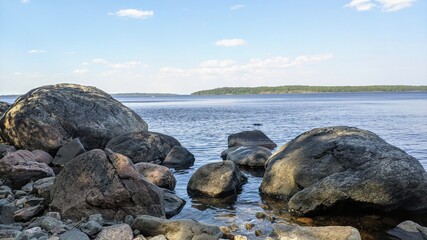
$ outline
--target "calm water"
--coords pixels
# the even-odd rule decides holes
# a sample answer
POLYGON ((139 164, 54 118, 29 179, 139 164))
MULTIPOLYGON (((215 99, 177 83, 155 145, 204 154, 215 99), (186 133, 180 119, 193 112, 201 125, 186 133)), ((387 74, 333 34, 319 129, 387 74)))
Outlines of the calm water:
MULTIPOLYGON (((283 203, 271 202, 260 197, 258 191, 263 175, 247 172, 249 180, 239 195, 223 200, 191 199, 187 194, 186 185, 191 175, 198 167, 211 162, 221 161, 219 153, 227 148, 227 138, 229 134, 241 131, 257 129, 261 130, 280 146, 305 131, 318 127, 342 125, 353 126, 373 131, 388 142, 399 147, 415 157, 427 168, 427 93, 356 93, 352 94, 310 94, 235 96, 189 96, 129 98, 118 98, 143 117, 149 125, 150 130, 164 133, 175 137, 196 156, 196 163, 190 170, 174 171, 177 181, 176 193, 188 202, 181 213, 173 218, 190 218, 218 225, 228 225, 233 224, 241 228, 236 231, 246 235, 252 239, 256 239, 253 231, 244 230, 243 223, 250 222, 256 224, 257 228, 267 233, 271 227, 270 221, 259 220, 254 217, 256 212, 265 212, 276 216, 278 222, 296 222, 284 209, 283 203), (264 210, 266 202, 272 207, 264 210), (254 126, 255 122, 263 126, 254 126)), ((332 224, 351 225, 357 227, 366 239, 384 238, 384 231, 401 220, 394 217, 360 216, 348 218, 337 216, 335 217, 318 217, 314 219, 314 225, 327 225, 332 224)), ((415 221, 425 216, 414 216, 415 221)))

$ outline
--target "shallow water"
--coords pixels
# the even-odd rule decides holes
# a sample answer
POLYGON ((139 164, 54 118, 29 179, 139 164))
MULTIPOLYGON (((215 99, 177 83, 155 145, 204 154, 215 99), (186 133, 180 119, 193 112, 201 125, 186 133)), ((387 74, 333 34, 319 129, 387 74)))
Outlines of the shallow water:
POLYGON ((260 220, 255 218, 256 212, 264 212, 276 218, 275 222, 297 223, 303 225, 351 225, 358 228, 365 239, 385 239, 385 230, 404 220, 411 218, 426 225, 427 216, 379 216, 362 214, 347 216, 318 216, 311 220, 297 219, 287 213, 284 202, 261 198, 258 191, 262 178, 262 173, 246 172, 249 179, 238 196, 232 196, 227 199, 209 199, 191 198, 187 195, 186 186, 191 175, 198 167, 211 162, 221 161, 219 155, 227 146, 227 138, 229 134, 241 131, 257 129, 261 130, 280 146, 307 130, 318 127, 344 125, 357 127, 369 130, 377 134, 388 142, 404 150, 419 160, 427 170, 427 93, 336 93, 330 94, 255 95, 251 96, 180 96, 158 97, 123 97, 119 99, 143 117, 149 125, 150 130, 164 133, 175 137, 196 156, 196 164, 188 170, 174 170, 177 181, 176 193, 188 202, 180 214, 173 218, 191 218, 212 224, 238 227, 236 233, 247 235, 250 239, 264 239, 266 235, 255 238, 254 230, 261 229, 265 235, 272 229, 269 220, 260 220), (249 231, 244 228, 246 222, 254 223, 256 227, 249 231), (263 126, 254 126, 259 123, 263 126))

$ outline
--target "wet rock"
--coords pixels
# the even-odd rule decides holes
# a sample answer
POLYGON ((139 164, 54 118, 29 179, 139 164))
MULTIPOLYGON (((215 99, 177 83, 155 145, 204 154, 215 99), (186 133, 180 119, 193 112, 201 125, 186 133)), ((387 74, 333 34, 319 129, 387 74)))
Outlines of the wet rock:
POLYGON ((113 239, 128 240, 132 240, 133 238, 133 232, 131 228, 128 224, 117 224, 119 225, 115 225, 108 227, 104 227, 101 231, 96 238, 96 240, 108 240, 113 239))
POLYGON ((155 164, 143 162, 141 162, 134 165, 137 171, 143 175, 148 181, 162 188, 171 189, 169 190, 174 190, 176 184, 176 180, 169 168, 155 164))
POLYGON ((7 155, 9 153, 11 153, 17 151, 15 147, 7 144, 0 143, 0 159, 7 155))
POLYGON ((260 189, 262 193, 282 198, 290 198, 288 205, 290 210, 298 214, 307 214, 326 209, 330 209, 338 205, 351 209, 372 209, 382 211, 402 210, 412 212, 427 210, 427 174, 420 162, 400 149, 389 144, 373 133, 368 131, 349 127, 329 127, 314 129, 304 133, 283 146, 268 160, 264 177, 260 189))
POLYGON ((51 155, 48 153, 42 150, 36 150, 32 151, 35 157, 35 161, 42 163, 44 163, 48 165, 52 163, 53 159, 51 155))
POLYGON ((79 230, 75 228, 71 230, 64 233, 60 235, 59 239, 62 240, 90 240, 90 239, 86 234, 79 230))
POLYGON ((170 218, 180 213, 183 207, 185 206, 186 203, 187 202, 176 195, 171 191, 167 189, 163 189, 164 199, 165 213, 167 218, 170 218))
POLYGON ((37 180, 41 178, 47 177, 54 176, 53 170, 47 165, 43 163, 36 162, 34 154, 26 150, 18 150, 18 151, 10 153, 6 156, 0 159, 0 176, 10 183, 16 189, 20 188, 29 182, 37 180))
POLYGON ((162 164, 169 167, 176 168, 187 168, 193 165, 195 161, 195 159, 194 155, 185 148, 181 146, 174 146, 167 155, 164 160, 162 164))
POLYGON ((84 147, 80 141, 79 138, 75 138, 70 142, 61 147, 56 154, 54 159, 53 160, 53 164, 57 166, 63 167, 66 163, 70 162, 71 160, 79 155, 84 153, 86 151, 84 147))
POLYGON ((175 138, 164 134, 152 132, 136 132, 122 135, 114 138, 109 141, 106 147, 117 153, 120 153, 128 157, 135 163, 144 162, 148 162, 161 163, 174 146, 182 146, 175 138))
POLYGON ((395 238, 401 240, 411 239, 412 240, 426 240, 427 238, 427 227, 424 227, 412 221, 405 221, 401 223, 400 223, 397 227, 386 232, 395 238))
POLYGON ((123 220, 126 215, 151 214, 149 215, 164 217, 163 192, 156 186, 146 181, 143 177, 134 167, 133 163, 125 156, 111 152, 105 152, 99 149, 95 149, 80 155, 72 161, 65 165, 61 173, 57 176, 51 191, 51 201, 50 208, 61 213, 61 217, 77 220, 83 217, 87 217, 92 214, 99 213, 106 219, 113 220, 123 220))
POLYGON ((44 233, 40 227, 36 227, 28 229, 27 229, 23 231, 17 236, 15 240, 30 240, 35 239, 46 238, 49 236, 45 233, 44 233))
POLYGON ((294 226, 282 224, 276 224, 270 237, 277 237, 280 239, 299 239, 322 240, 360 240, 361 238, 360 234, 358 230, 352 227, 337 226, 319 227, 308 227, 294 226))
POLYGON ((222 162, 212 163, 203 166, 196 170, 188 182, 187 189, 189 193, 194 194, 203 195, 213 197, 222 197, 231 194, 236 193, 243 184, 247 182, 247 178, 239 169, 233 162, 227 160, 222 162))
POLYGON ((243 146, 239 147, 233 151, 228 152, 226 159, 232 161, 238 165, 254 168, 264 168, 265 164, 267 160, 271 155, 271 151, 268 149, 264 147, 258 146, 243 146))
MULTIPOLYGON (((14 218, 14 214, 17 209, 17 208, 14 203, 6 203, 8 204, 0 205, 0 224, 10 224, 15 222, 14 218)), ((4 200, 7 202, 10 202, 6 200, 4 200)))
POLYGON ((50 199, 50 192, 54 183, 55 179, 55 177, 50 177, 46 178, 40 179, 35 182, 34 183, 33 188, 33 192, 37 193, 37 195, 41 197, 46 199, 50 199))
POLYGON ((37 88, 18 98, 0 120, 1 137, 18 148, 32 150, 40 149, 52 154, 56 153, 60 147, 78 137, 86 149, 104 148, 107 142, 114 137, 130 132, 147 131, 147 125, 140 116, 104 92, 94 87, 84 86, 73 84, 56 84, 37 88))
POLYGON ((36 206, 34 206, 17 210, 14 214, 14 220, 23 222, 27 221, 36 216, 40 214, 44 211, 44 207, 40 205, 36 206))
POLYGON ((269 149, 273 149, 277 147, 277 145, 261 131, 259 130, 254 130, 252 131, 245 131, 229 135, 228 140, 228 146, 229 148, 237 146, 250 146, 254 145, 257 146, 261 146, 269 149))
POLYGON ((89 220, 88 222, 80 224, 80 230, 90 236, 93 236, 100 232, 102 230, 102 226, 97 222, 93 220, 89 220))
POLYGON ((198 239, 202 240, 216 240, 222 237, 222 233, 218 227, 210 225, 203 224, 193 220, 167 220, 146 215, 142 215, 137 217, 134 221, 132 225, 132 229, 139 230, 142 234, 147 237, 151 237, 160 235, 164 235, 168 240, 194 240, 198 239))
POLYGON ((241 146, 234 146, 236 147, 232 147, 225 149, 227 150, 222 151, 220 155, 221 159, 226 160, 227 158, 228 153, 232 152, 233 151, 234 151, 240 147, 241 146))

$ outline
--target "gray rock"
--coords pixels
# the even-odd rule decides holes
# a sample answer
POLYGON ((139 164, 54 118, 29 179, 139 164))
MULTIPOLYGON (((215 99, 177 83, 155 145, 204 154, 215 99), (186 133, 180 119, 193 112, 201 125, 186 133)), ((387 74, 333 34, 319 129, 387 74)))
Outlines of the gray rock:
MULTIPOLYGON (((134 220, 134 217, 131 215, 127 215, 125 218, 125 223, 129 225, 131 225, 134 220)), ((165 208, 166 210, 166 205, 165 208)))
POLYGON ((40 227, 45 230, 47 231, 51 231, 58 228, 63 227, 64 224, 59 220, 53 217, 45 216, 47 217, 44 217, 40 224, 40 227))
POLYGON ((34 206, 39 205, 46 206, 47 202, 45 198, 33 197, 31 198, 30 198, 26 201, 25 205, 28 206, 34 206))
POLYGON ((228 147, 243 146, 250 146, 254 145, 257 146, 261 146, 269 149, 273 149, 277 147, 277 145, 261 131, 259 130, 255 130, 251 131, 245 131, 229 135, 228 140, 228 147))
POLYGON ((23 222, 27 221, 36 216, 40 214, 44 211, 44 206, 38 205, 36 206, 34 206, 17 210, 14 214, 14 220, 23 222))
POLYGON ((89 220, 88 222, 80 224, 80 230, 87 234, 87 235, 92 236, 96 235, 97 234, 102 230, 102 226, 97 222, 93 220, 89 220))
POLYGON ((160 235, 153 237, 148 240, 169 240, 163 235, 160 235))
POLYGON ((187 187, 188 192, 192 194, 203 195, 213 197, 222 197, 231 194, 235 193, 239 190, 240 186, 247 182, 247 178, 233 162, 227 160, 222 162, 212 163, 205 165, 196 170, 189 180, 187 187))
POLYGON ((194 155, 185 148, 181 146, 174 146, 166 156, 162 164, 169 167, 178 168, 187 168, 193 165, 195 161, 195 159, 194 155))
POLYGON ((401 223, 400 223, 397 227, 386 232, 395 238, 399 239, 400 240, 405 240, 409 239, 414 240, 426 240, 427 238, 427 227, 424 227, 412 221, 405 221, 401 223))
POLYGON ((44 163, 48 165, 52 163, 53 159, 51 155, 48 153, 42 150, 33 150, 32 153, 33 153, 35 157, 35 161, 42 163, 44 163))
POLYGON ((131 228, 128 224, 117 224, 119 225, 115 225, 108 227, 104 227, 101 231, 96 238, 96 240, 109 240, 113 239, 128 240, 132 240, 133 238, 133 232, 131 228))
POLYGON ((47 165, 43 163, 36 162, 34 154, 26 150, 19 150, 9 154, 1 159, 0 160, 0 175, 6 180, 11 183, 14 188, 18 189, 20 188, 29 182, 37 180, 41 178, 47 177, 54 176, 53 170, 47 165))
POLYGON ((33 191, 33 186, 34 182, 32 181, 24 185, 21 189, 26 192, 28 193, 33 191))
POLYGON ((142 235, 136 235, 136 237, 132 240, 148 240, 142 235))
POLYGON ((16 150, 17 149, 13 146, 11 146, 7 144, 0 143, 0 159, 7 155, 9 153, 15 152, 16 150))
POLYGON ((225 149, 227 150, 222 151, 220 155, 221 159, 226 160, 227 158, 228 153, 232 152, 233 151, 234 151, 240 147, 241 146, 234 146, 236 147, 232 147, 225 149))
POLYGON ((136 132, 118 136, 109 141, 106 147, 117 153, 120 153, 130 158, 134 163, 145 162, 151 162, 158 163, 162 162, 170 151, 174 146, 182 146, 175 138, 164 134, 152 132, 136 132))
POLYGON ((94 214, 90 215, 88 219, 90 220, 88 221, 94 221, 100 224, 101 226, 105 224, 105 220, 103 218, 101 214, 94 214))
POLYGON ((17 209, 17 208, 14 203, 10 203, 0 206, 0 224, 10 224, 15 222, 14 218, 14 214, 17 209))
POLYGON ((155 164, 143 162, 141 162, 134 165, 136 170, 140 173, 150 182, 162 188, 171 189, 169 190, 174 190, 176 184, 176 180, 169 168, 155 164))
POLYGON ((22 190, 16 190, 14 195, 16 195, 14 196, 18 199, 27 195, 27 192, 26 192, 22 190))
POLYGON ((349 127, 330 127, 315 129, 304 133, 283 146, 268 160, 264 177, 260 189, 262 193, 282 198, 290 198, 288 205, 290 210, 298 214, 306 214, 325 209, 329 209, 339 204, 353 209, 358 207, 383 211, 403 210, 411 212, 427 210, 427 174, 420 162, 400 149, 389 144, 373 133, 368 131, 349 127))
POLYGON ((62 240, 90 240, 90 239, 86 234, 79 230, 75 228, 60 235, 59 239, 62 240))
POLYGON ((167 220, 146 215, 142 215, 137 217, 134 221, 132 225, 132 229, 141 231, 139 232, 146 237, 154 237, 159 235, 163 235, 169 240, 216 240, 222 237, 222 233, 218 227, 211 225, 204 224, 193 220, 167 220))
POLYGON ((186 202, 184 199, 182 199, 176 195, 171 191, 167 189, 163 189, 164 199, 165 213, 167 218, 170 218, 180 213, 183 207, 185 206, 186 202))
POLYGON ((265 164, 267 160, 271 155, 271 151, 268 149, 264 147, 258 146, 243 146, 239 147, 233 151, 228 152, 226 159, 232 161, 238 165, 254 168, 264 168, 265 164))
POLYGON ((10 108, 10 104, 6 102, 0 101, 0 117, 10 108))
POLYGON ((8 189, 6 190, 0 190, 0 198, 2 199, 6 198, 10 195, 13 195, 12 191, 8 189))
POLYGON ((7 199, 0 199, 0 207, 7 204, 12 203, 7 199))
POLYGON ((66 165, 59 175, 57 176, 51 191, 51 197, 52 201, 50 205, 51 209, 59 212, 63 218, 78 220, 83 217, 87 217, 92 214, 99 213, 106 219, 111 220, 123 220, 126 215, 151 214, 149 215, 164 217, 163 193, 161 189, 145 180, 141 174, 136 170, 132 162, 125 156, 108 151, 108 153, 98 149, 95 149, 80 155, 66 165))
POLYGON ((85 152, 86 152, 85 148, 84 147, 81 143, 79 139, 80 138, 75 138, 70 142, 61 147, 56 154, 54 160, 53 158, 53 163, 54 165, 63 167, 66 163, 70 162, 72 159, 85 152))
POLYGON ((60 147, 78 137, 86 149, 104 148, 107 142, 114 137, 130 132, 147 131, 147 125, 140 116, 104 92, 94 87, 84 86, 73 84, 56 84, 37 88, 18 98, 0 120, 1 137, 18 148, 32 150, 40 149, 54 155, 60 147))
POLYGON ((310 227, 294 226, 282 224, 276 224, 270 237, 281 239, 294 239, 317 240, 360 240, 361 238, 360 234, 358 230, 352 227, 344 226, 338 226, 316 227, 310 227))
POLYGON ((42 231, 43 230, 39 227, 35 227, 33 228, 27 229, 23 231, 17 236, 15 240, 26 240, 39 239, 44 237, 48 237, 48 235, 42 231))
POLYGON ((33 186, 33 192, 35 192, 38 196, 46 199, 50 199, 50 192, 54 183, 56 177, 50 177, 46 178, 43 178, 36 181, 33 186))
POLYGON ((17 237, 21 232, 21 231, 13 229, 0 229, 0 239, 6 240, 11 239, 9 240, 16 239, 17 237))

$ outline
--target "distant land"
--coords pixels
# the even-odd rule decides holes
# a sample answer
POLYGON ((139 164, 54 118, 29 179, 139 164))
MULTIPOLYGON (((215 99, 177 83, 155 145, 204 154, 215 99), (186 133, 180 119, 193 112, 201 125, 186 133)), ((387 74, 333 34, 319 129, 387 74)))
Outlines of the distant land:
POLYGON ((153 96, 176 96, 179 94, 167 93, 113 93, 115 94, 110 94, 114 97, 137 97, 144 96, 142 97, 153 96))
POLYGON ((282 86, 270 87, 265 86, 257 87, 226 87, 207 90, 198 91, 191 94, 192 95, 233 95, 256 94, 281 94, 304 93, 323 93, 356 92, 427 92, 427 86, 419 86, 397 85, 383 85, 361 86, 315 86, 293 85, 286 86, 282 86))

